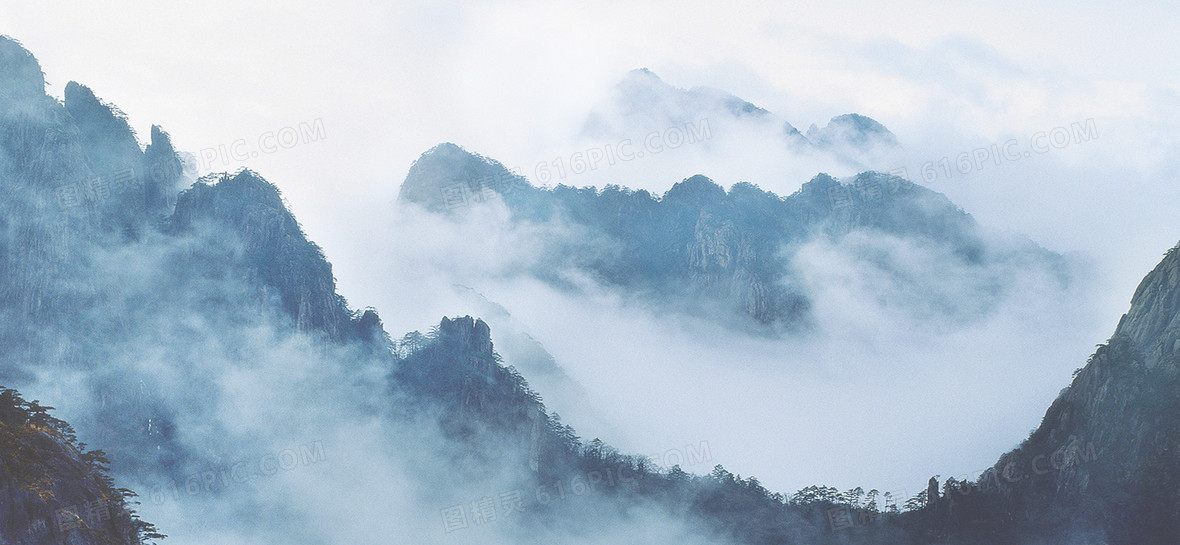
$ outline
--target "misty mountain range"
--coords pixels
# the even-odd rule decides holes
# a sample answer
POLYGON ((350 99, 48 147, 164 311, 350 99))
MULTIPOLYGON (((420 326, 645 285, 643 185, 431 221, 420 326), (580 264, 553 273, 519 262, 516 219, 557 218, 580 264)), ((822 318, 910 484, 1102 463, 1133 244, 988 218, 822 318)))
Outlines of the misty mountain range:
MULTIPOLYGON (((620 452, 598 438, 585 439, 546 406, 521 369, 549 369, 548 385, 570 382, 538 344, 535 361, 519 368, 498 356, 489 325, 475 316, 445 317, 431 331, 389 335, 374 309, 355 309, 338 293, 331 265, 289 212, 278 188, 251 170, 187 180, 167 132, 154 126, 144 148, 121 112, 81 84, 69 83, 62 102, 48 95, 38 61, 12 39, 0 36, 0 383, 15 390, 0 391, 0 543, 146 543, 168 534, 180 542, 248 537, 252 542, 693 543, 1056 543, 1165 544, 1180 534, 1177 383, 1180 345, 1180 253, 1174 247, 1143 281, 1111 340, 1101 345, 1024 443, 999 457, 994 469, 969 482, 932 478, 917 495, 900 499, 875 490, 809 487, 792 494, 767 490, 755 477, 735 475, 719 464, 703 476, 620 452), (141 510, 168 518, 158 531, 133 513, 128 502, 133 489, 150 500, 141 510), (78 431, 21 397, 17 390, 54 404, 78 431)), ((942 320, 973 320, 989 311, 1014 276, 1045 274, 1064 286, 1072 280, 1063 258, 1028 241, 991 235, 944 196, 894 176, 869 171, 843 181, 820 173, 786 198, 739 181, 728 190, 700 174, 684 178, 662 195, 623 188, 536 187, 495 161, 444 143, 425 153, 409 170, 398 200, 455 222, 486 211, 500 230, 540 225, 545 257, 516 271, 574 291, 578 274, 658 306, 762 333, 807 335, 811 306, 799 248, 818 243, 838 245, 916 297, 903 310, 942 320), (961 300, 898 265, 880 241, 920 250, 972 298, 961 300)), ((867 118, 849 116, 801 136, 812 146, 849 138, 840 128, 889 141, 893 135, 867 118)), ((737 117, 769 114, 722 92, 695 90, 670 95, 722 106, 737 117)), ((628 80, 656 87, 654 75, 640 71, 628 80)))
POLYGON ((1011 276, 1042 272, 1067 288, 1071 273, 1065 259, 1026 240, 998 237, 988 232, 944 196, 896 176, 868 171, 843 181, 819 173, 793 194, 783 198, 741 181, 728 191, 702 174, 677 182, 662 195, 616 186, 538 188, 494 160, 467 151, 453 144, 441 144, 423 154, 411 167, 398 198, 441 214, 464 214, 477 207, 501 204, 509 210, 505 228, 552 226, 542 230, 544 258, 528 272, 561 286, 569 269, 580 271, 602 284, 622 288, 649 302, 742 325, 735 317, 751 318, 744 325, 757 330, 790 330, 807 328, 810 301, 798 275, 801 247, 815 240, 857 245, 855 258, 875 265, 879 274, 919 295, 922 302, 914 311, 953 321, 976 319, 1003 297, 1011 276), (971 292, 968 300, 942 293, 923 278, 896 266, 888 248, 874 243, 873 236, 887 238, 939 256, 942 277, 971 292))
POLYGON ((706 87, 683 89, 672 86, 647 68, 630 71, 613 89, 607 102, 600 104, 585 122, 581 132, 584 137, 602 141, 617 141, 627 138, 639 139, 650 132, 699 124, 704 120, 721 131, 770 129, 767 133, 777 135, 782 146, 797 152, 810 152, 829 156, 841 163, 867 170, 877 156, 895 149, 900 145, 896 136, 883 125, 869 117, 854 113, 835 116, 822 128, 813 123, 804 133, 776 114, 722 90, 706 87))

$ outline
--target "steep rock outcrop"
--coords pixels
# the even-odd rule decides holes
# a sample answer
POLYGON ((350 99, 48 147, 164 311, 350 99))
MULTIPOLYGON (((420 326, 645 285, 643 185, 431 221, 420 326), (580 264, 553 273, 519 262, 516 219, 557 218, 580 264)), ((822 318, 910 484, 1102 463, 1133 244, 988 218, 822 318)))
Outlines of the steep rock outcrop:
POLYGON ((45 82, 43 73, 39 64, 35 57, 15 40, 0 34, 0 64, 4 69, 0 71, 0 98, 4 106, 9 106, 30 99, 39 99, 45 95, 45 82))
POLYGON ((1143 365, 1149 368, 1162 367, 1173 370, 1177 368, 1180 351, 1180 260, 1178 248, 1171 248, 1161 262, 1139 285, 1132 300, 1131 308, 1120 320, 1115 335, 1124 336, 1142 352, 1144 359, 1143 365))
POLYGON ((45 408, 34 402, 26 402, 15 391, 0 388, 0 543, 36 545, 48 544, 89 545, 140 545, 144 540, 162 538, 152 525, 142 522, 128 506, 129 491, 115 488, 106 473, 106 460, 101 451, 87 452, 75 442, 73 431, 69 425, 48 415, 45 408))
POLYGON ((275 291, 282 307, 302 331, 321 331, 334 340, 356 339, 361 333, 345 300, 337 292, 332 269, 318 246, 307 239, 298 223, 286 207, 277 188, 251 171, 243 170, 234 175, 219 175, 207 177, 180 195, 169 224, 170 232, 177 235, 188 234, 210 237, 232 237, 242 244, 241 255, 231 260, 244 267, 259 284, 275 291))
MULTIPOLYGON (((169 205, 181 182, 179 160, 164 131, 154 130, 148 155, 144 155, 122 112, 98 99, 90 89, 72 82, 66 88, 64 104, 45 95, 44 80, 35 58, 10 38, 0 37, 0 92, 5 96, 0 102, 0 193, 0 279, 0 312, 15 322, 33 324, 74 313, 90 280, 70 276, 85 268, 89 250, 97 246, 107 247, 137 236, 170 210, 169 205)), ((9 339, 5 347, 21 346, 21 339, 9 339)))
POLYGON ((1007 533, 1010 543, 1029 543, 1074 541, 1128 545, 1172 544, 1180 533, 1180 367, 1176 352, 1179 291, 1180 252, 1174 247, 1140 284, 1113 337, 1100 346, 1048 409, 1041 423, 1021 445, 1005 455, 973 485, 982 497, 949 495, 961 504, 960 517, 984 520, 1007 533))

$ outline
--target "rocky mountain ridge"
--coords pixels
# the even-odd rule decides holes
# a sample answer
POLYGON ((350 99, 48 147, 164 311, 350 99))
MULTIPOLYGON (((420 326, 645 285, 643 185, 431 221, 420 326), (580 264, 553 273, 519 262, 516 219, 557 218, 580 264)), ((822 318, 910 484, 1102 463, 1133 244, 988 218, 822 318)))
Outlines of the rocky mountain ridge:
MULTIPOLYGON (((399 202, 411 203, 441 215, 460 217, 472 207, 504 204, 511 216, 505 230, 517 225, 574 225, 577 237, 562 239, 557 227, 545 251, 564 266, 578 266, 606 285, 621 288, 669 308, 731 321, 756 330, 789 330, 807 327, 810 300, 795 271, 807 264, 796 261, 797 248, 818 238, 837 243, 854 232, 893 237, 949 255, 953 270, 965 276, 1013 263, 1018 270, 1042 269, 1065 285, 1069 276, 1062 258, 1028 241, 997 243, 973 219, 944 196, 899 177, 870 171, 842 181, 820 173, 791 195, 782 197, 742 181, 727 190, 706 176, 696 175, 673 184, 663 195, 613 186, 603 188, 537 187, 497 162, 448 143, 428 150, 413 164, 399 193, 399 202)), ((531 271, 540 278, 556 278, 560 272, 541 263, 531 271)), ((980 286, 983 309, 987 307, 990 287, 980 286)), ((996 278, 989 286, 1003 284, 996 278)))

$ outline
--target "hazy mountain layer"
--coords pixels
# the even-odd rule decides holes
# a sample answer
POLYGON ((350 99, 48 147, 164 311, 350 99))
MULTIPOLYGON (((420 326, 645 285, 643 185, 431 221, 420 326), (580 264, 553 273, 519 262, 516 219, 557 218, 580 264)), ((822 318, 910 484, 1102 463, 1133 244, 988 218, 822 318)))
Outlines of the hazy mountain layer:
POLYGON ((1027 241, 991 236, 946 197, 895 176, 868 171, 843 182, 822 173, 785 198, 746 183, 737 183, 728 191, 700 174, 677 183, 662 195, 614 186, 602 188, 535 187, 497 162, 445 143, 423 154, 411 168, 398 198, 403 202, 418 204, 431 211, 458 216, 484 204, 504 203, 511 220, 494 228, 548 225, 541 258, 528 265, 532 274, 559 284, 568 270, 583 271, 602 284, 620 288, 654 305, 730 321, 744 315, 763 328, 788 329, 806 327, 812 300, 798 273, 809 265, 799 255, 800 248, 818 240, 837 246, 847 244, 854 260, 879 268, 880 274, 912 291, 921 311, 949 321, 969 320, 986 314, 1016 275, 1037 272, 1056 278, 1060 288, 1068 283, 1069 273, 1062 258, 1027 241), (970 297, 944 295, 913 273, 898 268, 887 241, 896 241, 935 256, 947 281, 970 297))
POLYGON ((583 126, 583 137, 599 141, 619 141, 631 139, 637 142, 652 132, 662 133, 670 129, 707 125, 710 129, 710 139, 724 139, 754 133, 770 135, 778 140, 785 150, 827 156, 841 163, 868 170, 875 156, 895 149, 900 145, 896 136, 880 123, 866 116, 854 113, 835 116, 822 128, 813 123, 804 134, 786 120, 763 108, 723 90, 706 87, 678 88, 667 83, 647 68, 630 71, 612 90, 607 101, 595 108, 583 126))

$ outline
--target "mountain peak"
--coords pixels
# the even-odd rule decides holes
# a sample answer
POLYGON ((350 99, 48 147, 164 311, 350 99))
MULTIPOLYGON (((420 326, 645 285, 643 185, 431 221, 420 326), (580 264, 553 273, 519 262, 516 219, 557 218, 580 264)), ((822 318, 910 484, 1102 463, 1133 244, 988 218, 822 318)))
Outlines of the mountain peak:
POLYGON ((837 179, 826 173, 820 172, 814 176, 811 180, 803 183, 799 191, 806 193, 815 192, 826 192, 830 187, 841 184, 837 179))
POLYGON ((886 135, 893 137, 893 133, 887 129, 884 125, 869 117, 854 113, 850 113, 837 116, 833 118, 829 121, 829 126, 846 126, 864 134, 886 135))
POLYGON ((117 170, 138 167, 142 160, 142 153, 135 135, 125 116, 121 110, 100 100, 89 87, 70 81, 64 89, 64 104, 71 117, 78 126, 80 138, 88 151, 88 158, 91 168, 99 175, 109 175, 117 170))
POLYGON ((37 59, 16 40, 4 35, 0 35, 0 97, 16 99, 38 98, 45 95, 45 82, 43 73, 37 59))
POLYGON ((234 174, 219 173, 205 176, 181 195, 182 209, 187 211, 190 207, 202 208, 206 211, 219 210, 234 218, 247 215, 244 211, 251 209, 265 208, 289 216, 278 188, 250 169, 242 169, 234 174))
POLYGON ((1180 350, 1180 243, 1166 252, 1164 258, 1141 282, 1135 292, 1128 312, 1122 317, 1116 330, 1116 335, 1124 335, 1143 351, 1146 364, 1149 368, 1168 361, 1175 362, 1180 350))
POLYGON ((629 71, 615 87, 611 101, 592 113, 585 129, 596 136, 614 135, 618 131, 639 126, 650 130, 699 121, 710 116, 721 115, 739 118, 750 116, 760 118, 771 115, 768 111, 726 91, 710 87, 698 86, 686 89, 670 85, 646 67, 629 71))
POLYGON ((465 348, 468 352, 489 355, 493 353, 493 347, 490 334, 490 327, 481 319, 474 318, 468 315, 451 319, 446 317, 441 320, 439 330, 441 335, 449 338, 455 345, 465 348))
POLYGON ((726 193, 723 187, 704 175, 697 174, 673 185, 664 195, 663 200, 667 202, 683 202, 698 205, 723 201, 726 197, 726 193))
POLYGON ((623 111, 641 111, 671 100, 675 101, 679 95, 686 92, 667 83, 653 72, 645 68, 628 71, 619 83, 615 85, 616 103, 623 111))
POLYGON ((218 174, 204 177, 179 196, 171 221, 171 228, 174 232, 219 238, 223 233, 199 228, 200 224, 211 224, 223 227, 238 237, 242 245, 243 263, 252 270, 250 275, 277 292, 282 306, 300 330, 322 332, 332 339, 356 338, 357 331, 346 303, 337 293, 331 266, 324 257, 320 247, 307 239, 296 219, 285 206, 278 188, 252 171, 244 169, 235 174, 218 174))
POLYGON ((657 74, 645 67, 643 68, 633 69, 626 73, 623 80, 634 80, 658 82, 663 83, 662 79, 657 74))
POLYGON ((896 146, 898 142, 896 136, 883 125, 872 118, 855 113, 834 116, 822 130, 812 123, 806 134, 807 139, 818 145, 850 145, 860 148, 876 145, 896 146))
POLYGON ((510 187, 530 185, 525 179, 511 172, 499 162, 469 151, 454 143, 442 143, 425 152, 413 163, 399 192, 398 200, 420 204, 431 211, 438 212, 449 209, 456 203, 451 201, 461 200, 464 205, 473 200, 479 201, 486 198, 486 191, 505 193, 510 187))

